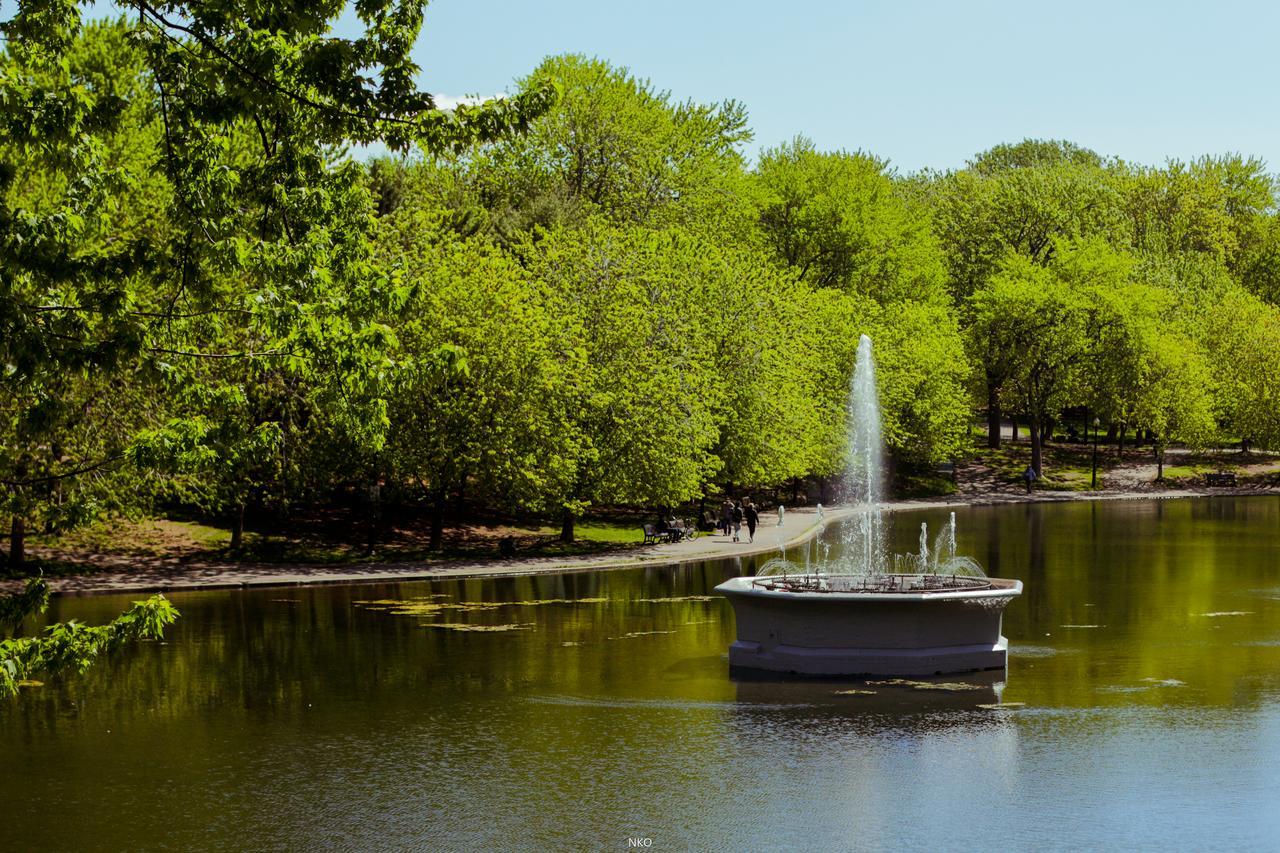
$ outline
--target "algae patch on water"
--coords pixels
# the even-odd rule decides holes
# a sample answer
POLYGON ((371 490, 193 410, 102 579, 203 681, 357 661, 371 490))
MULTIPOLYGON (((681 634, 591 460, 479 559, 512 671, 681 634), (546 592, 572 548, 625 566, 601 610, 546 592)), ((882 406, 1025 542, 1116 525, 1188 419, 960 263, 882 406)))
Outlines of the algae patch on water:
POLYGON ((679 602, 702 602, 718 600, 723 596, 713 595, 689 595, 687 596, 680 596, 660 598, 645 598, 631 599, 637 603, 656 603, 679 602))
POLYGON ((608 598, 583 598, 579 599, 540 599, 505 602, 460 602, 461 606, 474 607, 488 609, 507 606, 519 606, 524 607, 563 604, 595 604, 608 602, 608 598))
POLYGON ((845 690, 838 690, 833 692, 833 695, 840 696, 863 696, 876 695, 877 691, 861 689, 847 689, 845 690))
POLYGON ((607 639, 612 640, 634 638, 645 636, 653 635, 672 634, 677 633, 673 630, 654 630, 652 631, 644 631, 630 632, 617 637, 608 637, 607 639))
POLYGON ((401 600, 389 599, 353 601, 354 605, 365 609, 389 613, 393 615, 418 617, 433 616, 443 611, 476 612, 493 610, 497 609, 498 605, 481 603, 456 603, 435 601, 424 598, 401 600))
POLYGON ((918 690, 926 690, 955 692, 977 690, 983 689, 982 685, 973 684, 962 682, 932 682, 898 678, 884 680, 868 681, 867 685, 884 686, 896 686, 907 687, 918 690))
POLYGON ((440 629, 461 632, 504 632, 533 630, 534 623, 517 623, 486 625, 481 625, 466 623, 421 623, 419 627, 440 629))

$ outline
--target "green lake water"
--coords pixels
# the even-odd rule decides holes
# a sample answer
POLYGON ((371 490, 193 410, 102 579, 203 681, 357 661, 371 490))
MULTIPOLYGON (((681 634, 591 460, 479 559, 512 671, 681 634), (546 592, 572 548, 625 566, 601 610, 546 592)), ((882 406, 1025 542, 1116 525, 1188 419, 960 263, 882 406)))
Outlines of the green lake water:
MULTIPOLYGON (((1008 672, 936 691, 905 685, 760 681, 730 677, 725 652, 734 635, 732 609, 710 591, 725 577, 756 570, 751 560, 529 578, 174 593, 182 618, 165 640, 121 652, 84 675, 29 689, 0 707, 0 850, 131 849, 726 849, 1277 849, 1280 845, 1280 497, 1253 497, 1011 506, 958 509, 958 547, 996 575, 1023 579, 1026 589, 1004 615, 1011 652, 1008 672), (441 626, 515 626, 513 630, 470 632, 441 626), (417 605, 407 614, 389 609, 396 601, 417 605)), ((55 599, 49 617, 104 622, 138 595, 55 599)), ((898 551, 914 550, 921 520, 937 530, 946 512, 895 514, 891 533, 898 551)))

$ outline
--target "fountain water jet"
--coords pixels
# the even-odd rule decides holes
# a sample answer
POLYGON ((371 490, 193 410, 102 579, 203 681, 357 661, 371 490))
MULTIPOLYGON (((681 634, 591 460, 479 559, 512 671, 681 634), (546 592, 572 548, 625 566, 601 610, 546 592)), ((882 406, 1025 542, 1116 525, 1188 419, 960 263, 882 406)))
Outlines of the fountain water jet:
POLYGON ((784 554, 767 562, 756 576, 732 578, 715 588, 730 599, 737 617, 738 637, 729 650, 730 666, 814 675, 926 675, 1005 668, 1008 642, 1001 634, 1003 608, 1023 589, 1020 581, 987 578, 975 560, 957 554, 954 512, 930 549, 927 525, 921 525, 918 553, 893 556, 894 572, 889 572, 883 520, 883 449, 872 342, 865 334, 860 338, 848 405, 849 464, 845 475, 845 498, 853 510, 843 529, 841 552, 833 562, 824 543, 822 560, 813 565, 806 546, 803 565, 791 563, 784 554))
POLYGON ((843 544, 847 562, 836 576, 877 575, 886 573, 883 521, 880 505, 883 498, 884 473, 883 468, 883 445, 877 387, 871 340, 864 334, 860 338, 847 408, 847 417, 850 452, 844 480, 846 502, 851 503, 855 510, 854 523, 846 525, 843 544))

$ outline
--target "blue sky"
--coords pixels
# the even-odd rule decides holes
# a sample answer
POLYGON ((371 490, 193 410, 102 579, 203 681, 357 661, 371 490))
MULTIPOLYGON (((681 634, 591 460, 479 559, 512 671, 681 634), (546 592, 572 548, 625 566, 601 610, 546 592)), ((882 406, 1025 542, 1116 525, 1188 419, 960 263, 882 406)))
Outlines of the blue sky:
MULTIPOLYGON (((415 50, 424 89, 447 96, 501 93, 548 55, 577 51, 619 64, 679 97, 710 101, 733 98, 746 104, 756 136, 749 155, 803 132, 824 148, 863 149, 887 158, 901 171, 955 167, 992 144, 1029 137, 1064 138, 1141 164, 1233 151, 1259 156, 1280 172, 1280 55, 1274 42, 1280 30, 1280 4, 1234 0, 1198 3, 1078 0, 1050 3, 1023 0, 784 2, 694 0, 633 3, 581 0, 436 0, 427 7, 426 25, 415 50)), ((0 0, 0 18, 12 13, 13 0, 0 0)))
POLYGON ((579 51, 623 65, 677 96, 707 101, 734 98, 746 103, 756 135, 750 153, 803 132, 825 148, 864 149, 887 158, 902 171, 953 167, 993 144, 1030 137, 1067 138, 1105 153, 1144 163, 1233 151, 1260 156, 1280 171, 1280 60, 1275 41, 1280 29, 1280 4, 1232 2, 981 2, 823 2, 800 0, 784 3, 652 0, 642 3, 547 0, 531 3, 485 0, 437 0, 430 5, 417 51, 424 89, 449 95, 501 92, 548 54, 579 51))

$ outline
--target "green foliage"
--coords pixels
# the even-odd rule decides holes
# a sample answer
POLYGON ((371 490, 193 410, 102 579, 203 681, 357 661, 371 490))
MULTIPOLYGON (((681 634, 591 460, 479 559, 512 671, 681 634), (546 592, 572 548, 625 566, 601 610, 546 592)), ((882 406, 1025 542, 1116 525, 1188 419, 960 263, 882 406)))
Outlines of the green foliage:
POLYGON ((1280 371, 1275 370, 1280 361, 1280 311, 1247 293, 1237 290, 1230 293, 1201 318, 1202 342, 1210 358, 1219 392, 1217 398, 1225 429, 1264 448, 1280 447, 1280 371))
POLYGON ((534 93, 552 86, 563 95, 554 107, 530 124, 527 134, 507 139, 478 153, 468 169, 470 178, 501 231, 510 234, 533 225, 576 224, 595 214, 615 223, 633 225, 689 224, 724 204, 724 192, 742 169, 741 145, 751 139, 742 105, 734 101, 709 104, 673 101, 670 93, 655 89, 652 84, 606 62, 575 54, 549 58, 517 85, 520 93, 534 93))
MULTIPOLYGON (((179 613, 163 595, 155 595, 144 601, 135 601, 133 606, 107 625, 93 627, 74 621, 49 625, 41 635, 32 637, 0 636, 0 698, 16 695, 20 682, 38 675, 52 675, 67 671, 83 672, 100 656, 125 644, 142 639, 161 639, 165 628, 177 620, 179 613)), ((33 578, 28 580, 24 593, 0 599, 0 632, 13 633, 29 615, 43 611, 48 601, 48 587, 43 579, 33 578)))
POLYGON ((927 211, 899 192, 885 162, 863 153, 820 153, 808 139, 801 137, 763 153, 756 171, 760 229, 765 241, 779 262, 794 270, 800 278, 815 285, 855 291, 884 303, 907 299, 945 302, 943 258, 932 232, 927 211))
POLYGON ((446 240, 433 244, 415 229, 401 230, 389 222, 402 282, 414 292, 395 331, 403 351, 395 367, 388 415, 396 426, 388 445, 394 471, 421 486, 437 501, 470 483, 472 495, 507 509, 544 511, 549 495, 564 493, 575 475, 579 453, 579 436, 572 420, 586 363, 571 320, 556 309, 552 297, 505 254, 480 242, 446 240))
POLYGON ((549 58, 516 84, 513 98, 441 112, 418 86, 410 52, 422 22, 421 2, 358 4, 354 38, 332 36, 341 4, 282 11, 241 5, 129 4, 127 19, 81 26, 79 4, 42 0, 19 4, 0 66, 0 477, 4 512, 50 535, 110 511, 153 503, 235 518, 235 545, 248 515, 355 502, 369 515, 369 547, 383 503, 429 507, 437 535, 449 506, 573 517, 591 504, 670 505, 727 489, 766 488, 837 473, 846 462, 846 399, 859 333, 875 340, 887 446, 902 473, 961 455, 976 398, 1036 425, 1033 459, 1054 420, 1083 409, 1115 426, 1199 447, 1230 431, 1269 447, 1280 441, 1274 377, 1280 373, 1280 239, 1273 179, 1258 161, 1234 155, 1143 168, 1061 141, 1027 140, 986 150, 956 173, 901 176, 873 154, 820 151, 801 135, 747 163, 748 119, 741 103, 680 101, 624 68, 576 54, 549 58), (348 145, 381 141, 393 154, 364 165, 344 156, 348 145))
POLYGON ((962 454, 972 414, 965 389, 970 377, 970 363, 955 315, 942 305, 906 303, 883 310, 867 329, 875 344, 885 440, 897 459, 908 464, 931 464, 953 459, 962 454))

